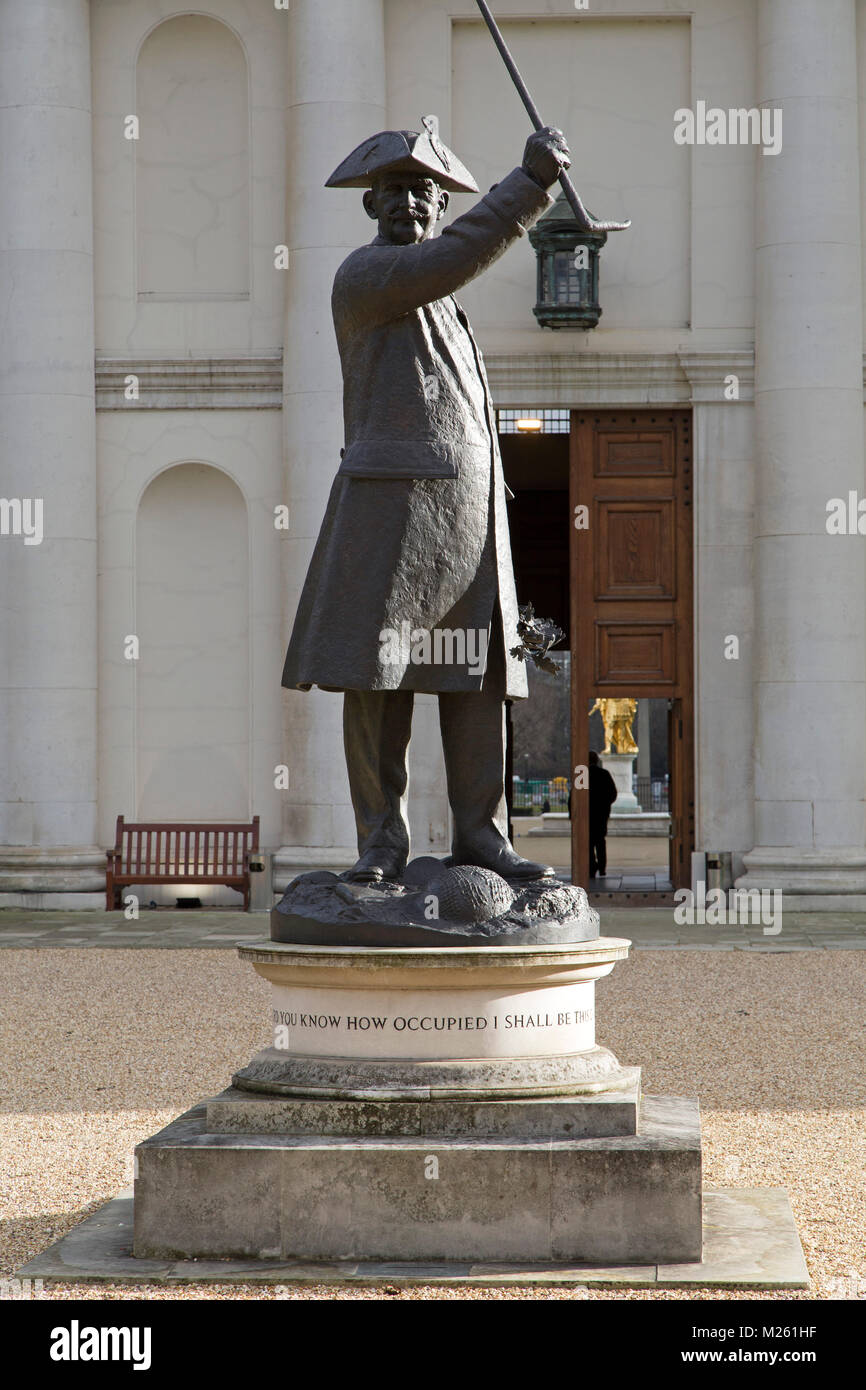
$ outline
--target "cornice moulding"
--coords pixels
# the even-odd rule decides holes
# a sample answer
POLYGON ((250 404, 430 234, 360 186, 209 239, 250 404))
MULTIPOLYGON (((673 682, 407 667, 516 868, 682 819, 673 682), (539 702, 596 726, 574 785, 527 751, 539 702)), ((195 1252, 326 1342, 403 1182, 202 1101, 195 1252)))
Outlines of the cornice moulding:
POLYGON ((186 358, 138 358, 97 357, 95 366, 96 410, 175 409, 279 409, 282 404, 283 374, 281 353, 250 357, 186 358), (126 393, 128 376, 138 377, 138 399, 128 399, 126 393))
POLYGON ((679 405, 701 402, 725 404, 725 378, 735 374, 739 379, 739 402, 754 399, 754 354, 752 348, 732 351, 635 353, 492 354, 485 359, 496 406, 502 407, 530 405, 567 408, 602 406, 679 405))

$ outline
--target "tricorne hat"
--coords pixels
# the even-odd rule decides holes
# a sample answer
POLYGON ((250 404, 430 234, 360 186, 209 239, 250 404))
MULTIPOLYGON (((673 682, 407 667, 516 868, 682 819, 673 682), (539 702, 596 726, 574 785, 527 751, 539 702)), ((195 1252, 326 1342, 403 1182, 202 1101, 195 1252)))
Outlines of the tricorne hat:
POLYGON ((326 188, 371 187, 374 177, 387 173, 416 172, 434 179, 441 188, 459 192, 479 192, 478 187, 470 172, 438 138, 438 119, 434 116, 422 117, 423 132, 389 130, 369 137, 344 160, 327 181, 326 188))

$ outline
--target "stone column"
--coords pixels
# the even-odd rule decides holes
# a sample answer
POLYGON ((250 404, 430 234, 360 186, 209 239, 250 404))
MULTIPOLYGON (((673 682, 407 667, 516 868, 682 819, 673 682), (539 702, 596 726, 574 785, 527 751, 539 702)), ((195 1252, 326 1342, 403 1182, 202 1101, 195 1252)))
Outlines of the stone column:
MULTIPOLYGON (((328 190, 323 185, 335 167, 365 136, 385 128, 384 0, 293 0, 289 18, 289 76, 287 212, 287 243, 290 255, 284 347, 285 488, 291 516, 290 535, 283 540, 283 623, 286 642, 343 444, 342 381, 329 300, 334 274, 349 252, 372 239, 376 229, 362 210, 360 190, 328 190)), ((285 749, 274 761, 289 763, 289 790, 284 793, 283 846, 274 865, 276 884, 283 885, 292 866, 346 862, 347 849, 353 858, 355 835, 342 749, 342 700, 339 695, 317 692, 286 694, 285 749)))
POLYGON ((62 906, 104 902, 104 857, 95 847, 97 779, 96 730, 97 691, 96 548, 90 45, 88 0, 0 0, 0 135, 4 184, 0 201, 0 299, 5 309, 0 341, 0 410, 3 420, 2 496, 7 502, 0 539, 0 652, 0 903, 62 906), (29 512, 31 537, 15 533, 19 504, 23 504, 22 528, 29 512), (40 503, 43 538, 37 541, 40 503))
POLYGON ((827 501, 864 489, 861 248, 855 0, 759 0, 759 98, 762 105, 783 109, 783 147, 780 155, 757 155, 756 518, 754 545, 757 630, 756 652, 755 847, 746 857, 742 887, 777 887, 818 907, 821 895, 866 892, 864 681, 864 538, 827 534, 827 501))

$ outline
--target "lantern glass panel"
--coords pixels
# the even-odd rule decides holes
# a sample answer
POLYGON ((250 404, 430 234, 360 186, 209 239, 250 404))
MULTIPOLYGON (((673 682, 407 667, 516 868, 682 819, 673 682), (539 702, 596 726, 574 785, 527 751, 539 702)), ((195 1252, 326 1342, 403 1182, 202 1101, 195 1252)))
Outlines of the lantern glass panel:
POLYGON ((539 259, 541 274, 541 291, 540 297, 543 303, 553 303, 553 291, 554 273, 553 268, 554 256, 546 250, 539 259))
POLYGON ((558 304, 580 304, 589 291, 589 270, 575 269, 576 250, 555 252, 554 257, 554 292, 549 301, 558 304))

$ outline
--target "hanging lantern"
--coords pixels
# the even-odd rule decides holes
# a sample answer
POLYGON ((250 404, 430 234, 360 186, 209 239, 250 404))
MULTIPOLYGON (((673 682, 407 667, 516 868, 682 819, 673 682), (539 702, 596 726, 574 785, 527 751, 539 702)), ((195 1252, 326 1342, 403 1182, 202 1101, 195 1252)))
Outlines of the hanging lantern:
POLYGON ((528 233, 536 253, 538 266, 538 301, 533 311, 541 327, 590 329, 596 326, 602 313, 598 300, 599 254, 607 239, 607 232, 582 231, 564 194, 560 194, 553 206, 528 233))

